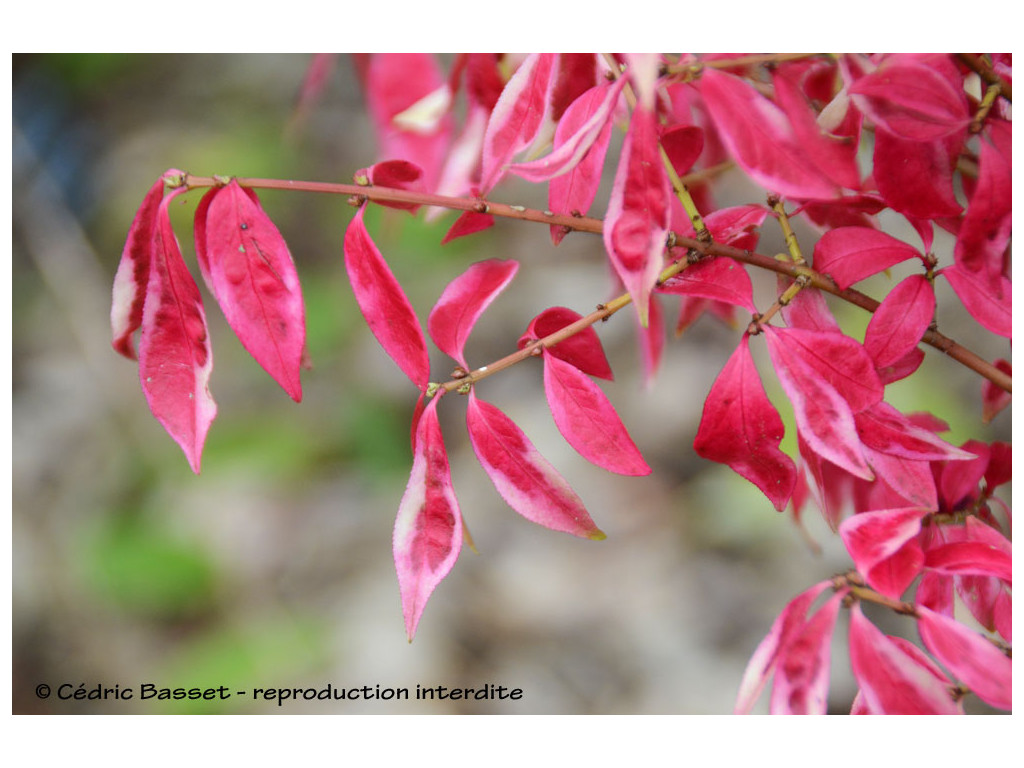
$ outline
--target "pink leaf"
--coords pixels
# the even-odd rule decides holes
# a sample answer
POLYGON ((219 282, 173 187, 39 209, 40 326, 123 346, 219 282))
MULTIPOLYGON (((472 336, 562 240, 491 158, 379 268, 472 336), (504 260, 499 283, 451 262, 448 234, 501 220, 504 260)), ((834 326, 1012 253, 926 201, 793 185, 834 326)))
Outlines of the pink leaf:
POLYGON ((413 463, 409 482, 400 504, 395 524, 393 541, 395 562, 408 637, 411 642, 426 603, 435 588, 451 570, 460 552, 462 541, 462 519, 451 481, 448 459, 437 414, 438 397, 434 397, 424 409, 417 427, 413 463))
POLYGON ((791 124, 780 108, 760 94, 746 81, 738 77, 711 69, 704 69, 697 85, 724 143, 732 156, 748 175, 767 189, 787 197, 802 199, 827 199, 837 197, 840 189, 813 165, 801 145, 791 124))
POLYGON ((549 89, 554 72, 555 54, 545 53, 532 53, 519 67, 505 86, 491 114, 484 140, 481 176, 481 195, 486 195, 501 179, 511 158, 532 143, 539 129, 546 110, 549 89))
POLYGON ((827 699, 831 656, 830 646, 841 602, 845 596, 845 592, 837 592, 795 633, 782 654, 776 670, 770 708, 771 714, 827 715, 827 699))
POLYGON ((866 512, 854 515, 841 524, 839 530, 842 539, 858 571, 864 575, 870 585, 887 597, 898 599, 918 574, 923 561, 920 545, 915 540, 921 529, 921 520, 931 511, 927 508, 912 507, 866 512))
POLYGON ((932 669, 918 653, 908 653, 901 644, 886 636, 865 618, 859 603, 855 603, 850 612, 850 628, 849 637, 851 666, 868 709, 877 714, 955 714, 959 711, 948 690, 948 683, 937 677, 932 669))
POLYGON ((518 261, 491 259, 473 264, 461 275, 448 284, 428 318, 428 329, 431 337, 440 349, 468 370, 464 349, 467 339, 480 316, 497 296, 508 286, 518 270, 518 261))
POLYGON ((300 370, 305 344, 305 324, 303 298, 295 266, 284 239, 261 207, 254 192, 244 189, 233 179, 227 186, 213 189, 207 195, 209 202, 201 222, 198 216, 196 239, 204 242, 199 263, 228 323, 246 349, 263 368, 297 403, 302 397, 300 370))
POLYGON ((613 85, 597 86, 578 98, 581 106, 577 111, 567 110, 562 120, 572 119, 569 126, 575 128, 575 132, 566 137, 563 132, 562 140, 556 139, 553 151, 544 157, 533 161, 513 164, 507 169, 528 181, 536 183, 547 181, 570 171, 578 165, 607 126, 626 82, 626 78, 619 78, 613 85))
POLYGON ((958 264, 953 264, 938 271, 946 278, 966 309, 978 323, 993 333, 1008 338, 1012 338, 1012 293, 1011 282, 1003 276, 998 278, 998 290, 991 289, 984 275, 966 270, 958 264))
POLYGON ((657 118, 653 109, 644 109, 638 105, 633 113, 623 147, 603 228, 604 244, 613 266, 633 300, 642 326, 647 326, 649 299, 664 263, 663 255, 669 226, 671 189, 661 161, 657 131, 657 118))
POLYGON ((209 390, 209 382, 213 361, 207 326, 200 293, 184 262, 169 219, 168 203, 186 189, 182 187, 167 195, 160 204, 153 239, 152 260, 142 320, 142 331, 139 347, 139 372, 143 390, 152 413, 183 450, 194 472, 199 474, 202 450, 209 427, 216 415, 217 409, 209 390))
POLYGON ((765 331, 769 352, 780 381, 793 406, 799 432, 812 450, 818 455, 856 476, 868 480, 874 477, 864 458, 850 405, 831 384, 802 357, 793 350, 789 334, 796 333, 800 329, 779 330, 768 326, 765 331))
POLYGON ((660 367, 666 338, 666 331, 663 310, 660 303, 653 298, 649 306, 649 323, 647 328, 642 327, 637 322, 636 326, 645 386, 651 386, 660 367))
POLYGON ((1009 122, 992 120, 981 138, 979 177, 958 234, 954 255, 957 264, 968 271, 978 273, 989 282, 992 290, 997 290, 1003 271, 1003 264, 1012 229, 1012 167, 1011 128, 1009 122))
MULTIPOLYGON (((823 294, 820 290, 812 288, 805 288, 795 295, 788 305, 782 308, 781 312, 788 327, 827 332, 841 332, 840 326, 829 309, 823 294)), ((779 279, 779 295, 789 286, 789 279, 779 279)))
POLYGON ((916 348, 934 318, 935 310, 935 297, 932 283, 922 275, 910 275, 890 291, 872 317, 865 334, 864 346, 874 361, 877 368, 884 368, 895 364, 916 348))
POLYGON ((890 507, 895 503, 905 502, 932 510, 937 510, 939 505, 934 477, 929 463, 925 461, 917 461, 899 456, 879 452, 863 444, 863 453, 878 481, 869 487, 874 491, 881 491, 884 487, 890 489, 899 497, 899 501, 885 501, 863 506, 864 510, 890 507))
MULTIPOLYGON (((604 125, 583 157, 567 173, 554 177, 549 183, 548 208, 557 213, 585 215, 594 201, 601 182, 604 163, 611 137, 612 121, 608 120, 604 125)), ((559 122, 555 132, 553 146, 556 151, 570 141, 603 103, 604 87, 598 86, 579 97, 567 109, 559 122)), ((554 244, 558 245, 566 233, 565 229, 558 225, 552 225, 551 234, 554 244)))
MULTIPOLYGON (((982 383, 983 419, 984 423, 989 423, 1004 409, 1010 404, 1012 395, 986 379, 982 383)), ((1002 359, 994 360, 995 367, 1007 375, 1012 375, 1012 367, 1009 361, 1002 359)))
POLYGON ((893 209, 909 217, 923 219, 957 216, 961 210, 954 191, 953 177, 965 131, 929 142, 922 142, 898 137, 879 127, 874 133, 873 176, 880 194, 893 209))
POLYGON ((855 340, 841 333, 792 328, 788 329, 772 329, 773 333, 784 340, 791 352, 812 368, 848 402, 853 412, 857 413, 882 401, 884 390, 878 378, 871 360, 863 346, 855 340))
POLYGON ((474 452, 501 496, 513 509, 528 520, 554 530, 566 532, 576 536, 598 540, 606 538, 593 522, 580 499, 565 480, 537 451, 533 445, 512 420, 496 407, 477 398, 471 390, 467 411, 467 425, 474 452))
POLYGON ((725 257, 714 257, 701 260, 689 266, 657 287, 658 292, 700 297, 725 302, 748 310, 753 314, 757 313, 753 302, 752 283, 746 270, 740 263, 725 257))
POLYGON ((599 387, 585 374, 571 364, 544 350, 544 383, 546 396, 556 425, 567 442, 587 460, 612 472, 630 476, 648 475, 651 470, 630 437, 614 408, 599 387))
POLYGON ((473 234, 487 229, 494 225, 494 217, 490 214, 473 211, 465 211, 456 219, 442 240, 442 245, 458 238, 473 234))
POLYGON ((880 402, 854 416, 862 444, 876 451, 916 461, 974 460, 975 454, 955 447, 939 438, 931 431, 918 426, 888 403, 880 402))
POLYGON ((841 227, 827 231, 814 247, 814 268, 820 272, 831 275, 842 290, 865 278, 885 270, 910 258, 921 258, 920 253, 911 246, 881 231, 863 227, 841 227))
POLYGON ((693 125, 674 125, 662 131, 660 135, 660 142, 677 175, 681 177, 688 173, 699 158, 704 148, 704 132, 700 127, 693 125))
POLYGON ((796 478, 796 468, 792 459, 778 448, 784 433, 783 422, 765 393, 749 349, 749 337, 744 335, 739 345, 719 374, 705 402, 703 414, 694 444, 695 451, 704 458, 726 464, 761 489, 780 512, 784 508, 792 494, 796 478))
MULTIPOLYGON (((587 326, 577 333, 547 348, 548 353, 570 364, 589 375, 608 380, 613 380, 613 374, 604 352, 600 339, 592 326, 587 326)), ((518 342, 518 348, 522 349, 528 344, 548 336, 583 318, 581 314, 564 307, 552 307, 543 311, 534 318, 518 342)))
POLYGON ((960 575, 969 574, 996 577, 1012 585, 1012 558, 1009 552, 997 548, 986 542, 978 541, 959 541, 929 548, 925 554, 925 566, 943 573, 960 575))
POLYGON ((992 643, 955 620, 918 605, 919 620, 918 625, 923 643, 947 669, 984 701, 994 707, 1008 710, 1012 708, 1012 673, 1011 660, 992 643))
POLYGON ((358 304, 371 330, 381 345, 418 388, 425 390, 429 382, 429 356, 420 324, 404 292, 366 230, 363 215, 364 209, 360 209, 347 228, 344 241, 345 265, 358 304))
POLYGON ((917 141, 930 141, 944 137, 967 126, 970 120, 966 96, 962 90, 958 91, 949 80, 932 67, 908 56, 894 56, 884 62, 874 71, 856 80, 849 89, 853 102, 872 122, 900 137, 917 141))
POLYGON ((735 714, 748 714, 771 676, 775 670, 780 658, 792 639, 804 625, 807 612, 816 599, 833 584, 829 579, 816 584, 799 595, 789 602, 773 623, 767 636, 761 641, 749 660, 742 679, 734 711, 735 714))
MULTIPOLYGON (((356 179, 364 178, 369 181, 371 185, 418 192, 427 192, 423 180, 423 170, 415 164, 406 160, 387 160, 375 164, 369 168, 361 169, 354 174, 356 179)), ((420 208, 419 204, 406 202, 378 200, 372 202, 388 207, 415 212, 420 208)))
POLYGON ((129 359, 136 359, 132 336, 141 325, 150 273, 154 236, 157 225, 157 214, 164 192, 164 180, 162 176, 150 188, 133 219, 114 280, 111 312, 112 344, 115 350, 129 359))

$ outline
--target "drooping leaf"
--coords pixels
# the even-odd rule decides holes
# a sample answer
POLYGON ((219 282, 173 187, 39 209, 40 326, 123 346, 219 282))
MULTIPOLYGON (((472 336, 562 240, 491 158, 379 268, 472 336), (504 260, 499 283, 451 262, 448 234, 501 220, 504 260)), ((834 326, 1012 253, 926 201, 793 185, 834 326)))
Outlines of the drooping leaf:
POLYGON ((934 319, 935 309, 935 297, 932 283, 922 275, 911 275, 902 281, 890 291, 872 317, 865 333, 864 346, 874 361, 877 368, 884 368, 893 365, 908 355, 918 344, 934 319))
POLYGON ((152 258, 142 321, 142 332, 139 345, 139 371, 142 388, 152 413, 183 450, 194 472, 199 474, 202 450, 209 427, 216 415, 217 407, 209 391, 209 380, 213 364, 212 352, 200 293, 184 262, 169 219, 168 203, 186 188, 179 188, 164 197, 159 206, 153 235, 152 258))
POLYGON ((694 450, 704 458, 726 464, 761 489, 780 512, 791 498, 796 478, 796 467, 791 458, 778 448, 784 433, 784 425, 778 413, 765 393, 749 349, 749 337, 745 335, 717 378, 705 402, 702 418, 694 443, 694 450))
POLYGON ((862 227, 842 227, 827 231, 815 245, 813 260, 815 269, 832 277, 840 288, 844 289, 865 278, 883 271, 905 260, 912 258, 921 258, 921 254, 911 246, 881 231, 862 227))
POLYGON ((450 571, 458 557, 463 539, 461 514, 451 481, 449 463, 437 414, 438 396, 427 404, 420 417, 417 428, 412 469, 407 487, 400 504, 395 524, 393 541, 394 557, 408 638, 412 640, 427 601, 436 587, 450 571))
POLYGON ((612 472, 630 476, 648 475, 651 470, 630 437, 614 408, 600 388, 585 374, 573 365, 564 361, 545 349, 544 354, 544 384, 546 396, 556 425, 569 444, 587 460, 612 472))
POLYGON ((997 548, 986 542, 978 541, 958 541, 929 548, 925 553, 925 566, 947 574, 971 574, 998 578, 1008 583, 1012 583, 1012 558, 1009 552, 997 548))
POLYGON ((144 198, 131 224, 120 262, 114 279, 111 311, 112 345, 117 352, 130 359, 137 359, 133 343, 133 334, 142 324, 144 306, 149 280, 155 231, 157 227, 157 214, 164 191, 164 180, 162 176, 153 185, 144 198))
POLYGON ((546 110, 556 55, 549 53, 532 53, 518 68, 507 83, 491 113, 484 139, 481 173, 481 194, 486 195, 500 181, 506 170, 506 166, 517 153, 531 145, 537 134, 546 110))
POLYGON ((981 138, 979 177, 958 233, 954 256, 958 265, 969 272, 978 273, 983 284, 988 283, 991 290, 998 291, 1012 226, 1012 156, 1010 123, 999 120, 991 120, 981 138))
POLYGON ((831 653, 830 647, 841 602, 845 596, 845 591, 840 591, 831 597, 793 636, 787 644, 777 666, 771 698, 770 710, 771 714, 826 715, 831 653))
POLYGON ((674 125, 660 131, 660 142, 677 175, 681 177, 688 173, 699 158, 704 148, 704 131, 697 125, 674 125))
MULTIPOLYGON (((572 365, 586 374, 611 381, 614 377, 598 335, 592 326, 588 326, 573 335, 546 349, 548 353, 572 365)), ((582 315, 566 307, 550 307, 536 316, 518 341, 518 348, 523 349, 527 344, 546 337, 582 319, 582 315)))
POLYGON ((1012 708, 1012 661, 994 645, 977 633, 972 631, 956 620, 919 605, 917 609, 919 614, 918 627, 924 644, 949 671, 984 701, 994 707, 1008 710, 1012 708))
POLYGON ((795 199, 830 199, 839 195, 839 187, 823 175, 807 156, 784 112, 775 104, 763 96, 746 81, 736 76, 708 68, 703 71, 697 86, 725 145, 737 163, 750 177, 770 191, 795 199))
POLYGON ((670 226, 671 188, 661 160, 658 141, 657 118, 654 108, 646 109, 638 104, 632 115, 620 158, 603 227, 603 237, 606 251, 616 272, 632 298, 641 324, 646 327, 650 294, 663 267, 666 236, 670 226))
POLYGON ((734 710, 735 714, 748 714, 775 670, 780 658, 792 639, 805 624, 807 612, 816 599, 833 584, 829 579, 818 583, 806 590, 789 602, 775 620, 768 634, 759 644, 750 658, 742 678, 734 710))
MULTIPOLYGON (((989 424, 1011 401, 1012 395, 986 379, 982 383, 983 421, 989 424)), ((1012 375, 1012 367, 1010 362, 1004 359, 994 360, 995 367, 1007 375, 1012 375)))
POLYGON ((800 355, 794 351, 790 335, 800 329, 783 330, 767 327, 765 331, 770 356, 780 381, 793 406, 799 433, 813 452, 861 479, 871 480, 874 476, 865 460, 850 405, 831 384, 800 355))
POLYGON ((439 349, 457 361, 464 369, 469 370, 463 350, 467 340, 480 316, 497 296, 508 286, 518 270, 518 261, 490 259, 475 263, 447 286, 431 312, 428 321, 428 331, 439 349))
POLYGON ((404 292, 368 233, 363 220, 363 209, 359 209, 347 228, 344 241, 345 265, 356 300, 371 330, 383 348, 419 389, 425 390, 429 382, 429 356, 420 324, 404 292))
POLYGON ((729 258, 723 257, 713 257, 704 259, 689 266, 657 287, 658 292, 706 298, 738 306, 756 314, 750 277, 743 265, 729 258))
POLYGON ((873 161, 873 177, 880 194, 893 209, 909 217, 922 219, 958 216, 962 208, 956 198, 953 181, 956 162, 966 134, 965 130, 940 139, 924 142, 899 137, 880 127, 875 130, 873 161))
POLYGON ((886 60, 875 70, 856 80, 849 89, 853 102, 875 124, 902 138, 918 141, 930 141, 941 138, 966 127, 970 120, 966 96, 962 89, 958 91, 951 82, 933 67, 910 56, 894 55, 886 60))
POLYGON ((873 364, 862 344, 841 333, 793 328, 788 329, 772 329, 772 333, 785 340, 787 348, 818 373, 821 378, 837 390, 841 397, 847 401, 855 414, 882 401, 884 390, 875 372, 873 364))
POLYGON ((876 482, 866 488, 873 497, 870 502, 861 503, 860 509, 883 509, 906 503, 933 510, 938 508, 938 496, 934 477, 929 463, 877 451, 863 444, 862 450, 866 460, 876 477, 876 482), (886 488, 895 494, 896 498, 879 498, 886 488))
POLYGON ((467 411, 467 423, 470 439, 478 459, 504 500, 517 512, 528 520, 554 530, 567 532, 576 536, 598 540, 605 538, 588 514, 581 500, 565 480, 539 453, 515 423, 498 408, 477 398, 471 390, 467 411))
POLYGON ((1012 338, 1012 289, 1010 281, 1004 277, 999 277, 997 281, 998 289, 993 291, 983 273, 971 272, 957 264, 953 264, 938 271, 946 278, 966 309, 978 323, 993 333, 1006 338, 1012 338))
POLYGON ((296 269, 284 239, 261 207, 254 191, 244 189, 233 179, 227 186, 214 189, 205 212, 204 232, 197 231, 197 239, 206 238, 200 265, 228 323, 246 349, 263 368, 297 403, 302 397, 300 372, 305 343, 305 323, 303 299, 296 269))
POLYGON ((918 574, 924 559, 920 546, 915 540, 920 531, 922 519, 931 511, 927 508, 908 507, 904 508, 863 512, 846 519, 839 527, 840 535, 857 569, 877 591, 893 599, 898 599, 918 574))
POLYGON ((908 653, 900 643, 882 633, 865 617, 858 601, 851 609, 849 638, 851 666, 868 709, 877 714, 959 714, 959 709, 948 691, 948 682, 936 677, 931 668, 923 663, 920 654, 908 653))
POLYGON ((931 431, 917 425, 886 402, 880 402, 856 414, 855 418, 862 443, 876 451, 916 461, 942 461, 973 460, 975 456, 942 440, 931 431))
POLYGON ((472 211, 465 211, 459 216, 446 233, 441 243, 446 244, 458 238, 470 235, 487 229, 494 225, 494 218, 491 214, 472 211))

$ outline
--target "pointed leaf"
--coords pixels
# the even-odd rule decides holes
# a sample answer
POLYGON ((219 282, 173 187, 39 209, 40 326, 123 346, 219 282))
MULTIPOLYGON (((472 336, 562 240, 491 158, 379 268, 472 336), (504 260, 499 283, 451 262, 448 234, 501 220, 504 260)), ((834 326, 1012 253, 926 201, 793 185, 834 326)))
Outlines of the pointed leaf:
POLYGON ((739 263, 731 259, 722 257, 713 257, 696 262, 657 287, 658 292, 689 296, 695 296, 725 302, 748 310, 753 314, 757 314, 753 301, 752 284, 746 269, 739 263))
POLYGON ((925 556, 925 566, 944 573, 961 575, 970 574, 996 577, 1012 585, 1012 557, 1008 551, 1001 550, 986 542, 978 541, 958 541, 927 549, 925 556))
POLYGON ((873 161, 873 177, 880 194, 893 209, 911 218, 928 219, 957 216, 962 211, 954 190, 954 173, 966 131, 962 131, 947 137, 927 142, 901 138, 880 127, 875 130, 873 161))
POLYGON ((864 346, 874 361, 877 368, 891 366, 907 356, 920 342, 935 316, 935 297, 932 283, 922 275, 911 275, 902 281, 890 291, 872 317, 865 334, 864 346))
POLYGON ((863 346, 855 340, 841 333, 825 332, 794 328, 790 329, 773 329, 773 333, 784 339, 788 348, 806 364, 812 368, 848 402, 854 414, 881 402, 884 392, 871 360, 863 346))
POLYGON ((993 291, 997 290, 1003 271, 1003 265, 1012 228, 1012 165, 1011 128, 1009 122, 994 120, 989 122, 981 140, 979 177, 958 234, 954 255, 957 264, 968 271, 977 273, 988 282, 993 291))
MULTIPOLYGON (((364 178, 369 181, 371 185, 418 192, 426 192, 423 177, 423 170, 416 164, 406 160, 388 160, 374 164, 369 168, 361 169, 355 173, 356 179, 364 178)), ((372 202, 388 207, 415 212, 420 208, 419 204, 405 202, 381 200, 377 199, 372 202)))
POLYGON ((202 450, 209 427, 216 415, 217 409, 209 390, 209 380, 213 363, 212 352, 200 293, 184 262, 169 219, 168 203, 186 188, 179 188, 164 197, 158 209, 139 349, 139 372, 143 390, 152 413, 183 450, 194 472, 199 474, 202 450))
POLYGON ((918 625, 923 643, 947 669, 984 701, 994 707, 1008 710, 1012 708, 1012 669, 1011 660, 993 644, 977 633, 970 630, 958 621, 933 611, 923 606, 917 606, 919 618, 918 625))
POLYGON ((922 519, 931 511, 926 508, 911 507, 859 513, 848 518, 840 525, 839 533, 858 571, 865 576, 869 584, 882 594, 893 599, 898 599, 918 574, 924 558, 916 538, 920 532, 922 519))
MULTIPOLYGON (((982 383, 983 419, 984 423, 989 423, 1003 410, 1010 404, 1013 395, 986 379, 982 383)), ((1008 375, 1012 376, 1012 367, 1010 361, 1003 359, 996 359, 994 364, 999 370, 1008 375)))
POLYGON ((478 319, 495 298, 508 286, 518 270, 518 261, 490 259, 473 264, 447 286, 428 317, 428 329, 431 337, 440 349, 469 370, 464 354, 464 346, 478 319))
POLYGON ((681 177, 688 173, 699 158, 704 148, 704 131, 699 126, 691 125, 674 125, 661 131, 659 140, 677 175, 681 177))
POLYGON ((261 207, 254 192, 244 189, 233 179, 228 185, 215 190, 205 213, 205 249, 200 264, 206 266, 204 274, 229 324, 245 348, 264 369, 297 403, 302 397, 300 370, 305 343, 304 305, 296 269, 284 239, 261 207))
POLYGON ((871 490, 882 491, 881 485, 887 487, 898 496, 899 501, 884 501, 880 503, 872 503, 861 508, 868 509, 884 508, 905 502, 932 510, 937 510, 939 505, 935 480, 929 463, 925 461, 917 461, 903 457, 879 452, 865 445, 861 445, 866 460, 876 476, 877 482, 871 486, 871 490))
POLYGON ((827 701, 831 655, 830 646, 841 602, 845 596, 845 590, 835 594, 796 632, 786 647, 777 667, 772 693, 770 710, 772 714, 827 715, 827 701))
POLYGON ((851 666, 868 708, 876 714, 958 714, 958 709, 949 692, 947 683, 937 677, 918 655, 909 653, 899 644, 882 633, 864 616, 859 603, 855 603, 850 612, 850 628, 849 637, 851 666))
POLYGON ((790 333, 800 332, 798 328, 786 331, 768 327, 765 331, 770 356, 780 381, 793 406, 799 432, 812 450, 821 457, 860 478, 870 480, 874 477, 864 458, 850 405, 828 381, 792 349, 790 333))
POLYGON ((544 383, 546 396, 556 425, 569 444, 587 460, 612 472, 630 476, 648 475, 651 470, 630 437, 614 408, 602 391, 589 377, 574 366, 544 350, 544 383))
POLYGON ((441 241, 442 245, 458 238, 470 235, 488 229, 494 225, 494 217, 490 214, 473 211, 465 211, 457 218, 441 241))
POLYGON ((761 489, 780 512, 791 498, 796 479, 796 468, 792 459, 778 448, 784 433, 783 421, 765 393, 749 349, 749 336, 745 336, 717 377, 707 398, 694 444, 697 453, 707 459, 724 463, 761 489))
POLYGON ((393 537, 394 557, 399 583, 408 639, 412 640, 425 605, 435 588, 451 570, 460 552, 462 541, 462 519, 451 481, 449 463, 437 414, 438 396, 428 403, 421 415, 417 427, 413 463, 409 481, 398 510, 393 537))
POLYGON ((983 274, 968 271, 957 263, 938 271, 946 278, 966 309, 978 323, 993 333, 1008 338, 1012 338, 1012 291, 1011 282, 1004 277, 997 278, 998 290, 992 290, 983 274))
POLYGON ((603 228, 604 244, 613 266, 636 306, 641 325, 647 325, 649 299, 663 265, 666 236, 670 226, 671 188, 661 160, 657 131, 657 118, 653 109, 645 109, 638 106, 633 113, 623 147, 603 228))
POLYGON ((537 451, 530 441, 508 416, 494 406, 477 398, 471 390, 467 411, 467 425, 474 452, 501 496, 513 509, 528 520, 554 530, 566 532, 576 536, 598 540, 605 538, 605 534, 599 530, 590 517, 580 499, 565 480, 537 451))
POLYGON ((807 156, 786 116, 778 106, 763 96, 746 81, 738 77, 708 68, 703 71, 697 86, 725 145, 734 159, 749 176, 767 189, 787 197, 802 199, 830 199, 839 195, 839 187, 823 175, 807 156))
POLYGON ((931 431, 918 426, 888 403, 880 402, 854 416, 863 445, 880 452, 917 461, 973 460, 975 455, 941 440, 931 431))
POLYGON ((907 259, 921 257, 920 253, 911 246, 881 231, 863 227, 841 227, 827 231, 814 247, 814 268, 820 272, 831 275, 842 290, 865 278, 883 271, 907 259))
MULTIPOLYGON (((552 346, 546 348, 548 353, 570 364, 589 375, 608 380, 613 380, 613 374, 597 333, 591 325, 552 346)), ((522 349, 528 344, 548 336, 582 319, 582 315, 568 308, 562 307, 550 307, 536 316, 518 342, 518 348, 522 349)))
POLYGON ((364 209, 360 209, 347 228, 344 241, 345 265, 356 300, 371 330, 381 345, 418 388, 425 390, 429 382, 429 356, 420 324, 404 292, 366 230, 363 218, 364 209))
POLYGON ((115 350, 133 361, 136 357, 132 336, 141 325, 149 278, 154 236, 157 225, 157 214, 164 191, 164 181, 162 176, 153 185, 144 198, 132 222, 114 280, 111 312, 112 344, 115 350))

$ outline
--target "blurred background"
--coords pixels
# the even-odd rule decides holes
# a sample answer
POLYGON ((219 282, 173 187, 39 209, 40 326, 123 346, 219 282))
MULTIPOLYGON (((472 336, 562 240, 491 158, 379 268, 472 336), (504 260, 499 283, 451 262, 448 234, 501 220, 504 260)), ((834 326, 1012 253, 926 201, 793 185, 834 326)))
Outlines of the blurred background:
MULTIPOLYGON (((621 478, 585 463, 558 435, 544 402, 540 366, 529 362, 481 384, 480 395, 507 412, 581 495, 608 540, 588 542, 533 526, 506 507, 475 460, 464 431, 464 403, 452 396, 440 409, 458 500, 480 554, 467 550, 430 600, 413 643, 407 643, 391 553, 391 529, 410 469, 409 425, 416 392, 370 335, 350 293, 342 261, 342 237, 354 210, 339 196, 261 192, 262 203, 288 242, 303 283, 312 369, 303 375, 304 401, 296 406, 248 356, 203 288, 215 357, 211 390, 219 405, 198 477, 146 407, 134 365, 110 349, 110 288, 132 216, 150 185, 170 166, 195 173, 342 181, 379 158, 351 61, 341 56, 323 94, 300 126, 295 121, 295 102, 310 59, 305 55, 14 55, 13 60, 13 710, 17 713, 356 713, 677 714, 730 712, 748 658, 781 608, 801 590, 850 566, 839 542, 811 509, 803 532, 747 482, 694 454, 692 445, 706 394, 741 333, 708 316, 668 344, 661 372, 649 387, 642 380, 632 321, 626 312, 598 328, 617 379, 603 386, 654 472, 647 478, 621 478), (37 684, 133 687, 323 688, 503 685, 523 689, 520 701, 299 701, 283 706, 236 697, 224 702, 39 700, 37 684)), ((487 232, 439 246, 453 214, 431 224, 399 212, 370 209, 367 225, 423 321, 447 283, 473 261, 494 257, 519 259, 519 276, 481 319, 466 350, 471 364, 482 365, 509 353, 534 314, 553 304, 587 312, 610 291, 600 239, 575 234, 553 249, 547 228, 502 222, 487 232)), ((931 410, 951 423, 950 441, 1010 439, 1009 409, 985 427, 977 377, 928 349, 924 372, 888 389, 888 400, 903 410, 931 410)), ((940 327, 990 360, 1010 353, 939 293, 940 327)), ((836 631, 830 708, 848 712, 855 690, 845 657, 845 616, 836 631)), ((190 219, 201 192, 192 192, 172 212, 186 261, 195 272, 190 219)), ((760 202, 764 194, 735 173, 717 191, 719 203, 760 202)), ((543 191, 512 181, 496 189, 494 200, 545 208, 543 191)), ((862 312, 832 305, 848 333, 859 337, 868 320, 862 312)), ((760 305, 770 302, 775 278, 753 275, 760 305)), ((433 350, 433 379, 446 379, 453 363, 433 350)), ((760 251, 782 251, 782 239, 766 225, 760 251)), ((764 376, 771 397, 781 403, 774 377, 764 376)), ((896 633, 914 629, 894 620, 884 628, 896 633)), ((783 447, 795 454, 791 427, 783 447)))

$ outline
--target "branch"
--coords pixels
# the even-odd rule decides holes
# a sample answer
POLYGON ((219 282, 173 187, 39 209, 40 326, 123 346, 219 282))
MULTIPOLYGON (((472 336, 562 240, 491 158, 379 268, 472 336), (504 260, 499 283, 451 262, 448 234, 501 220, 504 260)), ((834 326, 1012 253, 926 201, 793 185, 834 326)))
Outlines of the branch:
MULTIPOLYGON (((562 226, 569 230, 601 235, 602 219, 560 214, 474 198, 460 198, 375 186, 320 182, 238 177, 239 185, 253 188, 301 191, 351 196, 357 204, 365 200, 400 202, 465 211, 473 211, 516 220, 562 226)), ((872 313, 878 309, 879 302, 853 289, 840 290, 830 278, 804 265, 781 261, 769 256, 717 243, 706 243, 699 240, 669 233, 669 246, 690 249, 702 255, 724 257, 794 278, 805 277, 810 285, 872 313)), ((1012 377, 968 349, 935 330, 928 330, 922 340, 990 381, 1007 392, 1012 392, 1012 377)), ((228 178, 218 176, 204 177, 185 174, 164 178, 169 187, 203 188, 227 184, 228 178)), ((629 296, 621 296, 604 307, 615 307, 615 311, 629 303, 629 296)), ((508 367, 507 359, 514 358, 516 362, 529 356, 520 351, 494 364, 508 367)), ((458 379, 444 385, 447 390, 458 389, 458 379)), ((607 317, 595 317, 587 325, 607 317)))

